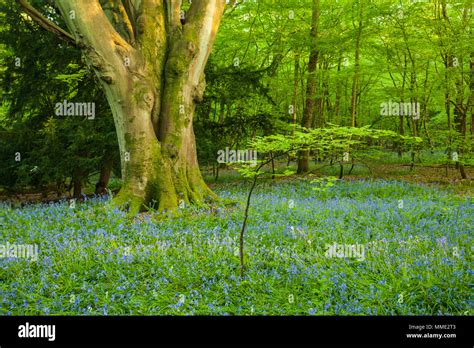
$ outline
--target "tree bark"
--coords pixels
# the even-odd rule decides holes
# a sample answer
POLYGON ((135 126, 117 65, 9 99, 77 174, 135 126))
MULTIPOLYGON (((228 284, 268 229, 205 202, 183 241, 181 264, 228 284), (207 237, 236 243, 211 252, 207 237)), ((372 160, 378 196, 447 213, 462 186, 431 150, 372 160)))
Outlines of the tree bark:
POLYGON ((351 107, 351 123, 352 127, 357 127, 357 93, 359 81, 360 67, 360 45, 363 27, 363 1, 358 1, 357 5, 358 7, 358 23, 356 40, 355 51, 355 59, 354 74, 352 84, 351 107))
POLYGON ((108 152, 106 152, 102 161, 101 168, 98 181, 96 184, 95 193, 97 195, 105 194, 108 187, 108 185, 112 171, 114 163, 114 161, 112 153, 108 152))
MULTIPOLYGON (((306 102, 302 120, 302 126, 306 128, 311 128, 313 122, 316 99, 315 101, 317 83, 316 78, 316 70, 319 54, 317 42, 318 31, 320 12, 320 0, 313 0, 313 8, 311 34, 311 47, 308 65, 308 74, 306 92, 306 102)), ((297 174, 305 173, 309 171, 309 150, 302 150, 299 154, 297 174)))
POLYGON ((471 52, 470 57, 470 81, 469 86, 470 90, 470 94, 468 106, 468 109, 471 115, 471 121, 470 128, 471 138, 473 138, 474 140, 474 52, 471 52))
POLYGON ((297 119, 297 113, 298 93, 298 89, 299 69, 299 53, 296 53, 294 59, 294 74, 293 95, 292 103, 293 107, 293 133, 295 132, 297 119))
POLYGON ((79 168, 76 168, 73 173, 72 179, 73 189, 73 197, 76 198, 76 199, 81 197, 82 189, 82 185, 83 175, 79 168))
POLYGON ((340 119, 340 111, 341 91, 341 80, 339 76, 341 70, 341 66, 342 56, 340 56, 338 60, 337 70, 337 74, 338 78, 335 83, 336 83, 335 100, 335 105, 334 109, 335 109, 334 113, 335 119, 334 123, 339 125, 343 125, 343 124, 340 119))

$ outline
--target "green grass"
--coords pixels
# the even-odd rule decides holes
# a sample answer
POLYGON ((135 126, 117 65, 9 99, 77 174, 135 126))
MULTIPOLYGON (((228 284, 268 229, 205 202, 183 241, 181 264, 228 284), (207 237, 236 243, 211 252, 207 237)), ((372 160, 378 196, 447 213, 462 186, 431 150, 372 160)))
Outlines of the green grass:
POLYGON ((170 217, 155 213, 143 215, 131 220, 125 213, 108 208, 106 199, 91 199, 71 210, 66 202, 47 205, 30 205, 20 209, 0 208, 1 226, 0 243, 39 244, 39 260, 0 259, 0 315, 60 314, 65 315, 227 315, 365 315, 472 315, 472 241, 474 205, 470 198, 463 198, 437 188, 392 181, 371 181, 339 182, 325 192, 314 191, 308 181, 295 180, 275 183, 266 181, 257 186, 252 202, 245 245, 246 272, 243 280, 239 276, 239 261, 236 250, 248 185, 229 181, 213 187, 219 196, 239 201, 240 205, 206 209, 184 208, 170 217), (365 260, 325 257, 325 245, 332 244, 363 244, 365 260))

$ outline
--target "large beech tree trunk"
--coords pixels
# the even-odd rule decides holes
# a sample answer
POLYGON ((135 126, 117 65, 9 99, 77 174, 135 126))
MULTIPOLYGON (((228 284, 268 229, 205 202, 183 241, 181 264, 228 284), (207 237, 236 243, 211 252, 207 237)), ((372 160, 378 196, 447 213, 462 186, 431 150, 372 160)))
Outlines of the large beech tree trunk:
POLYGON ((42 26, 82 49, 88 64, 98 76, 113 114, 120 149, 123 185, 112 203, 126 207, 135 212, 143 209, 152 202, 161 210, 175 209, 180 203, 198 203, 215 196, 203 181, 198 165, 193 124, 195 103, 201 100, 205 86, 204 71, 225 6, 225 0, 209 0, 193 1, 187 13, 184 26, 180 20, 181 0, 59 0, 55 3, 65 21, 70 34, 43 17, 24 0, 17 0, 27 13, 42 26))

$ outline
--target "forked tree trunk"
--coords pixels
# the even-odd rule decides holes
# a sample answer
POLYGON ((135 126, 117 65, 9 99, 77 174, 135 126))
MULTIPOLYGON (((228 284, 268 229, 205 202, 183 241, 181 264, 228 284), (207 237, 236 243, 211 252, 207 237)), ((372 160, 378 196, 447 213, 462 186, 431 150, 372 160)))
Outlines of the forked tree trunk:
POLYGON ((71 33, 63 32, 32 10, 26 0, 17 0, 23 7, 39 24, 81 48, 88 64, 95 72, 100 80, 113 114, 120 149, 123 185, 112 204, 128 208, 134 212, 145 209, 152 201, 159 210, 175 209, 180 203, 198 203, 215 196, 203 181, 198 164, 193 126, 195 103, 201 100, 205 85, 203 72, 224 10, 225 0, 194 1, 186 14, 185 26, 180 23, 181 0, 100 0, 81 0, 55 1, 71 33))

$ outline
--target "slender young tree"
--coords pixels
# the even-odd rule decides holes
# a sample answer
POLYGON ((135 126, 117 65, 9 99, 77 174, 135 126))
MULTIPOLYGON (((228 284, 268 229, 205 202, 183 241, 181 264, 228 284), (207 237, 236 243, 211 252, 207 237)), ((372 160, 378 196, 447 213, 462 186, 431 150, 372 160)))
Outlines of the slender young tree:
POLYGON ((214 195, 203 181, 198 165, 193 127, 193 116, 196 103, 202 99, 205 86, 204 70, 224 11, 225 0, 211 0, 193 1, 186 14, 182 10, 181 0, 61 0, 51 1, 52 6, 59 10, 67 26, 67 31, 44 16, 26 0, 16 0, 28 15, 40 25, 81 50, 90 68, 96 73, 104 90, 113 114, 121 157, 123 187, 114 199, 114 204, 135 211, 141 210, 152 201, 156 201, 160 210, 176 208, 180 201, 197 203, 214 195))

